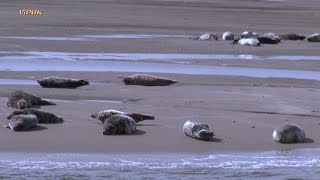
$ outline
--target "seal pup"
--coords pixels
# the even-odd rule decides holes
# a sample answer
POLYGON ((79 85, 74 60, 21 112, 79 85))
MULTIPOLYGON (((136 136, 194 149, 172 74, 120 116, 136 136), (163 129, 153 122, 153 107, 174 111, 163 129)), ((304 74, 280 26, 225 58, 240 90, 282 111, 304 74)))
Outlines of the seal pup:
POLYGON ((198 37, 192 39, 195 40, 218 40, 218 36, 212 33, 208 32, 208 33, 203 34, 198 37))
POLYGON ((235 38, 233 33, 228 31, 226 32, 224 32, 222 36, 222 39, 225 40, 234 40, 234 38, 235 38))
POLYGON ((303 40, 307 37, 306 36, 300 35, 293 33, 287 33, 289 34, 284 34, 280 35, 280 38, 284 40, 303 40))
POLYGON ((12 129, 14 131, 24 131, 33 128, 37 126, 38 122, 37 116, 36 116, 32 114, 28 115, 16 115, 10 118, 10 121, 8 125, 4 125, 4 127, 12 129))
POLYGON ((258 33, 254 32, 245 31, 240 35, 241 39, 246 38, 256 38, 260 36, 258 33))
POLYGON ((59 123, 63 123, 63 118, 60 117, 55 115, 55 114, 48 112, 32 108, 29 108, 21 110, 13 111, 7 118, 9 121, 13 116, 23 114, 23 115, 27 115, 31 114, 36 115, 38 119, 38 123, 41 124, 46 124, 59 123))
POLYGON ((41 79, 37 81, 39 83, 41 87, 46 88, 76 88, 82 86, 89 85, 89 82, 85 80, 78 79, 62 78, 54 76, 49 76, 51 77, 48 77, 41 79))
POLYGON ((133 133, 136 129, 136 123, 131 117, 121 114, 116 114, 111 116, 103 122, 103 134, 106 135, 113 135, 122 134, 126 134, 128 135, 133 133))
POLYGON ((144 74, 136 74, 123 78, 123 83, 126 85, 135 85, 152 86, 167 86, 173 84, 178 83, 178 82, 174 80, 161 77, 144 74))
POLYGON ((136 123, 146 120, 154 120, 155 118, 154 116, 150 115, 135 113, 131 113, 119 111, 117 110, 110 109, 108 110, 102 110, 98 111, 95 113, 90 115, 91 117, 100 120, 103 124, 105 120, 111 116, 116 114, 120 114, 128 116, 134 119, 136 123))
POLYGON ((193 138, 205 141, 209 141, 214 135, 215 134, 211 131, 210 130, 208 125, 203 123, 200 123, 192 121, 188 120, 190 121, 185 122, 183 126, 183 131, 185 134, 186 135, 192 138, 193 138))
POLYGON ((298 125, 294 124, 285 123, 273 131, 273 138, 276 142, 288 144, 291 143, 300 143, 305 141, 305 134, 304 130, 300 127, 298 125))
POLYGON ((307 41, 310 42, 320 42, 320 34, 318 33, 314 33, 316 34, 313 34, 308 37, 307 36, 307 41))
POLYGON ((258 41, 262 44, 277 44, 282 40, 280 38, 276 39, 270 38, 271 37, 259 36, 261 37, 257 37, 258 41))
POLYGON ((233 41, 233 44, 238 44, 246 46, 260 46, 261 44, 258 39, 254 38, 245 38, 241 39, 237 39, 233 41))
POLYGON ((39 97, 35 95, 28 93, 27 93, 23 91, 19 90, 13 92, 8 99, 7 106, 10 107, 18 109, 21 109, 30 108, 34 105, 56 105, 55 103, 42 99, 39 97))

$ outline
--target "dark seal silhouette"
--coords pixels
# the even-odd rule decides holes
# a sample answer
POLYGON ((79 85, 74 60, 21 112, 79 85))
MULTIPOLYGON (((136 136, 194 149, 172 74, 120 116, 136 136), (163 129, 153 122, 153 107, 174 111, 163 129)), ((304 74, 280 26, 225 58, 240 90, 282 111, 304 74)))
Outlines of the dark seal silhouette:
POLYGON ((273 38, 262 36, 258 37, 257 38, 261 44, 277 44, 282 40, 279 38, 273 38))
POLYGON ((8 99, 7 106, 10 107, 18 109, 23 109, 30 108, 35 105, 56 105, 56 104, 47 100, 42 99, 39 97, 35 95, 29 93, 23 92, 25 91, 17 90, 19 91, 14 91, 9 97, 8 99))
POLYGON ((279 36, 281 39, 286 40, 303 40, 307 37, 306 36, 300 35, 293 33, 289 33, 287 34, 283 34, 279 36))
POLYGON ((185 122, 183 126, 183 132, 188 136, 192 138, 201 140, 206 141, 208 141, 213 138, 214 134, 211 130, 210 132, 209 126, 207 124, 195 122, 193 121, 188 120, 190 121, 185 122))
POLYGON ((176 83, 178 82, 174 80, 161 77, 144 74, 136 74, 123 78, 123 83, 126 85, 134 85, 151 86, 166 86, 171 85, 176 83))
POLYGON ((129 135, 133 133, 136 129, 136 123, 131 117, 124 115, 120 114, 116 114, 109 117, 109 118, 104 121, 103 128, 103 134, 106 135, 118 135, 122 134, 129 135))
POLYGON ((89 85, 89 82, 85 80, 78 79, 62 78, 54 76, 50 76, 52 77, 48 77, 38 80, 37 82, 44 88, 75 88, 87 85, 89 85))
POLYGON ((14 131, 23 131, 28 130, 37 126, 38 122, 38 120, 36 116, 32 114, 28 115, 16 115, 10 118, 10 120, 9 124, 4 126, 4 127, 12 129, 14 131))
POLYGON ((38 123, 41 124, 45 124, 62 123, 63 121, 64 120, 60 117, 55 115, 55 114, 48 112, 32 108, 28 108, 26 109, 14 111, 7 117, 8 120, 12 119, 10 118, 16 115, 27 115, 31 114, 36 115, 38 119, 38 123))
POLYGON ((137 113, 131 113, 119 111, 111 109, 107 110, 102 110, 95 112, 97 113, 91 114, 91 117, 100 120, 103 124, 106 119, 107 119, 111 116, 117 114, 127 115, 128 116, 134 119, 136 123, 146 120, 153 120, 156 118, 152 115, 143 114, 137 113))
POLYGON ((307 41, 310 42, 320 42, 320 34, 318 33, 314 33, 316 34, 313 34, 308 37, 307 36, 307 41))

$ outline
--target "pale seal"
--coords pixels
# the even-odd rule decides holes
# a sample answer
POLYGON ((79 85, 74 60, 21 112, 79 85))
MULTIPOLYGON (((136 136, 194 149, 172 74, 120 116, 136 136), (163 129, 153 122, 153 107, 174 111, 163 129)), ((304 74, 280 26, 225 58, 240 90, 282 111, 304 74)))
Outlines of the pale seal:
POLYGON ((116 114, 120 114, 128 116, 134 119, 136 123, 146 120, 152 120, 156 119, 153 117, 155 116, 143 114, 137 113, 131 113, 119 111, 117 110, 110 109, 108 110, 102 110, 95 112, 97 113, 91 114, 91 117, 100 120, 103 124, 105 120, 111 116, 116 114))
POLYGON ((280 39, 280 40, 282 39, 278 36, 280 35, 277 35, 274 33, 271 32, 269 33, 264 34, 264 37, 268 37, 274 39, 280 39))
POLYGON ((291 143, 300 143, 305 141, 305 134, 304 130, 301 127, 297 126, 299 125, 286 123, 274 130, 273 134, 273 138, 276 142, 288 144, 291 143))
POLYGON ((241 39, 246 38, 256 38, 260 36, 258 33, 254 32, 245 31, 240 35, 241 39))
POLYGON ((281 39, 286 40, 304 40, 306 37, 302 35, 300 35, 293 33, 290 33, 286 34, 281 34, 280 37, 281 39))
POLYGON ((133 133, 136 129, 136 123, 131 117, 124 115, 120 114, 116 114, 111 116, 103 122, 103 134, 106 135, 113 135, 124 134, 128 135, 133 133))
POLYGON ((10 118, 10 120, 9 124, 4 126, 4 127, 12 129, 14 131, 23 131, 28 130, 37 126, 38 122, 38 120, 36 116, 31 114, 29 115, 16 115, 10 118))
POLYGON ((35 95, 19 90, 20 91, 14 91, 10 96, 8 99, 7 106, 10 107, 18 109, 21 109, 30 108, 35 105, 56 105, 55 103, 42 99, 39 97, 35 95))
POLYGON ((192 121, 188 120, 190 121, 185 122, 183 126, 183 131, 185 134, 186 135, 192 138, 198 139, 200 140, 209 141, 214 135, 215 134, 211 131, 210 130, 208 125, 203 123, 200 123, 192 121))
POLYGON ((234 40, 233 43, 234 44, 239 44, 245 46, 260 46, 261 44, 258 39, 254 38, 245 38, 238 40, 239 39, 234 40))
POLYGON ((208 40, 206 41, 213 40, 218 40, 218 36, 212 33, 208 32, 208 33, 203 34, 198 37, 192 39, 195 40, 208 40))
POLYGON ((234 40, 235 37, 233 33, 228 31, 226 32, 224 32, 222 36, 222 39, 225 40, 234 40))
POLYGON ((269 37, 261 36, 256 38, 258 39, 258 41, 262 44, 277 44, 282 40, 280 38, 274 39, 269 37))
POLYGON ((48 77, 41 79, 37 81, 43 88, 76 88, 82 86, 89 85, 89 82, 85 80, 78 79, 62 78, 54 76, 49 76, 51 77, 48 77))
POLYGON ((166 86, 171 85, 176 83, 178 82, 174 80, 161 77, 144 74, 136 74, 123 78, 123 83, 126 85, 135 85, 152 86, 166 86))
POLYGON ((26 109, 14 111, 6 118, 10 120, 12 116, 23 114, 25 115, 32 114, 36 115, 38 119, 38 123, 41 124, 46 124, 59 123, 63 123, 63 119, 60 117, 55 115, 55 114, 48 112, 32 108, 28 108, 26 109))
POLYGON ((313 34, 308 37, 307 36, 307 41, 312 42, 320 42, 320 34, 318 33, 314 33, 316 34, 313 34))

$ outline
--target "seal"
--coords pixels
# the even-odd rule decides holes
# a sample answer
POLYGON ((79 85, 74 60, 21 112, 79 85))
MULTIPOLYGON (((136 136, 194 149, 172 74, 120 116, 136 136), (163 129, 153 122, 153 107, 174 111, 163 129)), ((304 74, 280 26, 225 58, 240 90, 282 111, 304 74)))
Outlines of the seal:
POLYGON ((246 38, 256 38, 260 36, 258 33, 254 32, 245 31, 240 35, 241 39, 246 38))
POLYGON ((136 129, 136 123, 131 117, 121 114, 116 114, 111 116, 103 122, 103 134, 106 135, 113 135, 124 134, 128 135, 133 133, 136 129))
POLYGON ((134 85, 151 86, 166 86, 174 84, 179 82, 174 80, 161 77, 144 74, 136 74, 123 78, 123 83, 126 85, 134 85))
POLYGON ((264 37, 268 37, 274 39, 280 39, 281 41, 281 38, 277 35, 274 33, 271 32, 269 33, 264 34, 264 37))
POLYGON ((280 38, 276 39, 270 38, 271 37, 259 36, 261 37, 257 37, 258 41, 262 44, 277 44, 282 40, 280 38))
POLYGON ((192 138, 201 140, 205 141, 209 141, 214 135, 215 134, 211 131, 210 130, 208 125, 203 123, 200 123, 192 121, 188 120, 190 121, 185 122, 183 126, 183 131, 185 134, 186 135, 192 138))
POLYGON ((208 40, 206 41, 211 40, 218 40, 218 36, 212 33, 208 32, 208 33, 203 34, 198 37, 192 39, 195 40, 208 40))
POLYGON ((25 91, 17 90, 19 91, 14 91, 9 97, 8 99, 7 106, 10 107, 18 109, 21 109, 30 108, 35 105, 56 105, 55 103, 45 100, 44 100, 37 96, 29 93, 23 92, 25 91))
POLYGON ((37 126, 38 122, 38 120, 36 116, 31 114, 29 115, 16 115, 10 118, 10 120, 9 124, 4 126, 4 127, 12 129, 14 131, 23 131, 28 130, 37 126))
POLYGON ((300 35, 293 33, 287 33, 289 34, 284 34, 280 35, 280 38, 284 40, 303 40, 307 37, 306 36, 300 35))
POLYGON ((154 116, 150 115, 143 114, 137 113, 131 113, 119 111, 117 110, 110 109, 108 110, 102 110, 95 112, 97 113, 91 114, 91 117, 100 120, 103 124, 105 120, 111 116, 116 114, 120 114, 128 116, 134 119, 136 123, 146 120, 154 120, 155 118, 154 116))
POLYGON ((258 39, 254 38, 245 38, 241 39, 237 39, 233 41, 233 44, 238 44, 246 46, 260 46, 261 44, 258 39))
POLYGON ((40 85, 41 87, 46 88, 75 88, 87 85, 89 85, 89 82, 85 80, 78 79, 62 78, 54 76, 49 76, 51 77, 48 77, 41 79, 37 81, 40 85))
POLYGON ((228 31, 226 32, 224 32, 222 36, 222 39, 225 40, 234 40, 234 38, 235 38, 233 33, 228 31))
POLYGON ((316 34, 313 34, 308 37, 307 36, 307 41, 310 42, 320 42, 320 34, 318 33, 314 33, 316 34))
POLYGON ((12 119, 10 118, 16 115, 22 115, 20 114, 27 115, 32 114, 37 116, 39 125, 40 124, 48 124, 59 123, 63 123, 63 118, 60 117, 55 115, 55 114, 48 112, 32 108, 28 108, 26 109, 14 111, 7 117, 8 120, 12 119))
POLYGON ((287 144, 296 143, 300 143, 305 141, 305 134, 304 130, 301 127, 297 126, 299 125, 286 123, 274 130, 273 135, 273 139, 277 142, 287 144))

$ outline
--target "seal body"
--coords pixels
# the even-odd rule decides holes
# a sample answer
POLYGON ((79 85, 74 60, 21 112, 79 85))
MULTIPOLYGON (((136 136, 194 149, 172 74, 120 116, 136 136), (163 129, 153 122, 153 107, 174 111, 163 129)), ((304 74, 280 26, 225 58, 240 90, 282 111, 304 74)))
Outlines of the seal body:
POLYGON ((320 42, 320 34, 318 33, 314 33, 316 34, 313 34, 308 37, 307 36, 307 41, 312 42, 320 42))
POLYGON ((200 123, 192 121, 188 120, 190 121, 185 122, 183 126, 183 131, 185 134, 186 135, 192 138, 198 139, 200 140, 209 141, 214 135, 215 134, 211 131, 210 130, 208 125, 203 123, 200 123))
POLYGON ((103 134, 106 135, 113 135, 124 134, 128 135, 133 133, 136 129, 136 122, 130 117, 125 115, 119 114, 115 114, 106 119, 103 124, 103 134))
POLYGON ((16 115, 10 118, 10 121, 8 126, 5 125, 5 127, 10 128, 14 131, 23 131, 28 130, 37 126, 38 122, 37 116, 29 114, 31 115, 16 115))
POLYGON ((260 36, 258 33, 254 32, 245 31, 240 35, 241 39, 246 38, 244 39, 249 38, 256 38, 260 36))
POLYGON ((30 108, 35 105, 55 105, 55 103, 45 100, 44 100, 37 96, 20 90, 19 91, 15 91, 9 96, 7 104, 8 107, 12 107, 17 109, 21 109, 30 108))
POLYGON ((59 123, 62 123, 63 121, 64 120, 60 117, 55 115, 55 114, 48 112, 32 108, 28 108, 26 109, 14 111, 6 118, 9 119, 14 116, 17 115, 24 114, 22 115, 27 115, 31 114, 36 115, 38 119, 38 123, 41 124, 59 123))
POLYGON ((304 40, 306 37, 302 35, 300 35, 293 33, 287 33, 289 34, 284 34, 280 35, 280 38, 284 40, 304 40))
POLYGON ((174 80, 161 77, 144 74, 135 74, 124 78, 123 81, 124 84, 127 85, 135 85, 152 86, 166 86, 171 85, 176 83, 178 82, 174 80))
POLYGON ((305 134, 304 130, 300 127, 298 125, 285 123, 273 131, 273 138, 276 142, 288 144, 291 143, 300 143, 305 141, 305 134))
POLYGON ((279 36, 274 33, 270 32, 271 33, 267 33, 263 36, 266 37, 274 39, 280 39, 281 41, 281 38, 279 36))
POLYGON ((262 44, 277 44, 282 40, 280 38, 276 39, 270 38, 271 37, 259 36, 261 37, 257 37, 258 41, 262 44))
POLYGON ((258 39, 254 38, 242 38, 244 39, 240 39, 237 43, 241 45, 248 46, 260 46, 261 44, 258 39))
POLYGON ((208 32, 208 33, 203 34, 196 38, 193 39, 196 40, 208 40, 206 41, 211 40, 218 40, 218 36, 212 33, 208 32))
POLYGON ((235 38, 233 33, 228 31, 226 32, 224 32, 222 36, 222 39, 225 40, 234 40, 234 38, 235 38))
POLYGON ((37 82, 44 88, 76 88, 82 86, 89 85, 89 82, 85 80, 76 79, 62 78, 54 76, 50 76, 52 77, 48 77, 38 80, 37 82))
POLYGON ((143 114, 137 113, 131 113, 119 111, 111 109, 107 110, 102 110, 95 112, 97 113, 91 114, 92 119, 93 118, 95 118, 99 120, 103 123, 106 119, 113 115, 118 114, 126 115, 134 119, 136 123, 146 120, 153 120, 155 119, 154 116, 150 115, 143 114))

